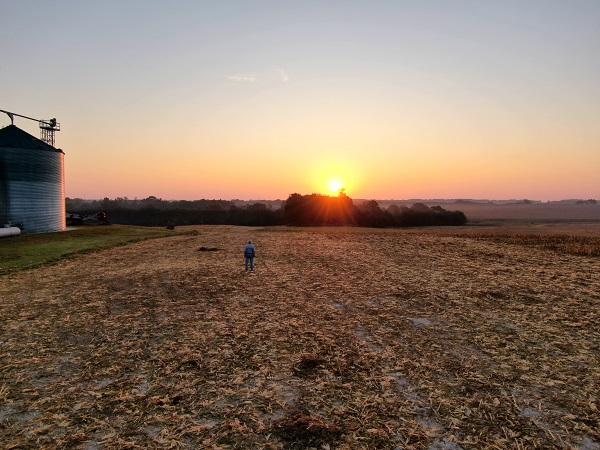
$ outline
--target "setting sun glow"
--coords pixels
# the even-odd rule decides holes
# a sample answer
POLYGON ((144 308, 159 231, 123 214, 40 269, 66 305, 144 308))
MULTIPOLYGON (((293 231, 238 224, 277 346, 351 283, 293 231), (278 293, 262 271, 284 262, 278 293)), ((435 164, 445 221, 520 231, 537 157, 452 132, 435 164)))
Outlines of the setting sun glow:
POLYGON ((343 184, 340 179, 335 178, 337 179, 331 179, 328 183, 328 187, 331 193, 338 193, 340 189, 344 188, 343 187, 343 184))

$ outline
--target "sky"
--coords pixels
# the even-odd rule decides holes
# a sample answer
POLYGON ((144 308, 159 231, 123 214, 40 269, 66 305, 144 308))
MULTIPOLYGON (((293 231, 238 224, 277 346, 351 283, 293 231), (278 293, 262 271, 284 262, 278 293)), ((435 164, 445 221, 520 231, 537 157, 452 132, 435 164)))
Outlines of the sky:
MULTIPOLYGON (((40 119, 57 118, 62 130, 56 133, 56 146, 64 151, 66 197, 92 199, 110 197, 180 199, 285 199, 292 193, 333 195, 341 186, 352 199, 518 199, 547 200, 600 198, 600 0, 434 0, 162 1, 146 0, 64 1, 0 0, 0 109, 40 119)), ((15 125, 38 137, 38 123, 15 117, 15 125)), ((0 113, 0 128, 11 123, 7 115, 0 113)))

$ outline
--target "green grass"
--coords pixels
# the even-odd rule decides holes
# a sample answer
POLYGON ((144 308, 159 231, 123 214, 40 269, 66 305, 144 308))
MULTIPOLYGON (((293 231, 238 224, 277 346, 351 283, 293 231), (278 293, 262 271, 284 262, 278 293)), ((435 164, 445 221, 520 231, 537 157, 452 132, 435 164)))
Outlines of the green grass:
POLYGON ((70 231, 50 233, 24 234, 0 239, 0 275, 15 271, 30 269, 61 260, 77 254, 94 252, 116 246, 148 239, 187 234, 191 232, 180 232, 159 228, 117 225, 109 226, 84 226, 70 231))

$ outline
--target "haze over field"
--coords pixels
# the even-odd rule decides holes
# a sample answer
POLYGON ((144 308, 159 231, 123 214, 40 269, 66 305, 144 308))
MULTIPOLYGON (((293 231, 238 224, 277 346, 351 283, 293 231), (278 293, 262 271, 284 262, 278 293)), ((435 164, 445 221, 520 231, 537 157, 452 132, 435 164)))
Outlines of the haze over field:
MULTIPOLYGON (((65 151, 66 196, 86 198, 155 196, 166 199, 285 199, 291 192, 330 194, 342 186, 353 199, 468 198, 558 200, 568 198, 600 198, 597 170, 600 165, 600 120, 599 3, 595 0, 555 1, 432 1, 364 2, 360 1, 246 2, 136 1, 80 2, 27 0, 0 3, 0 48, 2 58, 0 109, 38 118, 57 118, 62 127, 55 142, 65 151)), ((38 137, 36 122, 17 119, 14 124, 38 137)), ((0 126, 11 124, 6 114, 1 115, 0 126)))

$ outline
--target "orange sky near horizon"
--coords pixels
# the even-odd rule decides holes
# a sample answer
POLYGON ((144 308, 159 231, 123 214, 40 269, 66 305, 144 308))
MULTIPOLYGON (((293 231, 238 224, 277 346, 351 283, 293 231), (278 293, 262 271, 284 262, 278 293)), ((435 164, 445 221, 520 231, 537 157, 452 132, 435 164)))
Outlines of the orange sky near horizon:
MULTIPOLYGON (((29 0, 0 4, 4 86, 0 109, 40 118, 56 117, 63 127, 56 137, 57 146, 65 151, 66 196, 76 198, 157 197, 165 199, 284 199, 292 193, 334 194, 328 185, 336 178, 350 197, 360 199, 520 199, 547 200, 600 198, 600 184, 596 173, 600 163, 600 91, 598 62, 600 2, 577 0, 577 8, 561 2, 440 1, 379 3, 311 1, 288 4, 273 1, 205 3, 178 1, 175 7, 156 1, 96 4, 29 0), (40 73, 39 62, 48 56, 40 44, 52 35, 52 62, 40 73), (18 32, 25 24, 31 32, 23 35, 18 32)), ((36 137, 40 135, 36 122, 16 119, 15 124, 36 137)), ((0 114, 0 126, 11 124, 7 116, 0 114)))

